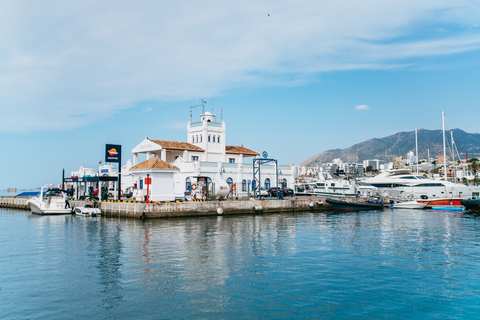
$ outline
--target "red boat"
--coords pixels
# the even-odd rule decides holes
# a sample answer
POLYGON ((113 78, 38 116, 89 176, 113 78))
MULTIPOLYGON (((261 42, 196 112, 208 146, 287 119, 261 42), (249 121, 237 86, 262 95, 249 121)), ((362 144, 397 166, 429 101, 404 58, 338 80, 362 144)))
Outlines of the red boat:
POLYGON ((417 202, 426 204, 428 206, 461 206, 462 198, 442 198, 438 199, 433 199, 423 200, 421 199, 417 200, 417 202))

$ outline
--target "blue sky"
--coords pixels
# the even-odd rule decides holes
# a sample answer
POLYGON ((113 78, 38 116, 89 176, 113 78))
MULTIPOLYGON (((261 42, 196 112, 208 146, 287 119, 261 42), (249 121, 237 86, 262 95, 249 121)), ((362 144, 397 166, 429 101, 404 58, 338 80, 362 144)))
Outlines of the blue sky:
POLYGON ((189 108, 202 98, 207 100, 207 109, 219 116, 222 107, 227 125, 227 144, 246 146, 260 152, 264 150, 281 162, 298 164, 317 153, 334 148, 343 148, 371 138, 388 136, 399 131, 412 131, 416 128, 441 129, 441 110, 445 110, 449 127, 479 133, 480 113, 480 1, 302 1, 139 1, 83 1, 76 3, 46 0, 41 2, 13 1, 0 3, 0 140, 3 147, 0 166, 0 190, 8 187, 31 188, 60 181, 63 167, 68 172, 81 167, 96 167, 103 156, 106 143, 123 144, 123 159, 131 158, 131 149, 146 137, 167 140, 186 141, 186 125, 189 120, 189 108))

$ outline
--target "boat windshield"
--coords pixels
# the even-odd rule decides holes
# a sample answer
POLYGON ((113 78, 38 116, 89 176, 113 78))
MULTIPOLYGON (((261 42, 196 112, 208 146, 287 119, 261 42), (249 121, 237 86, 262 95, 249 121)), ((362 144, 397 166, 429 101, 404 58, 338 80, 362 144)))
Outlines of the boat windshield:
POLYGON ((423 176, 414 176, 418 179, 429 179, 427 177, 423 176))
POLYGON ((44 197, 62 197, 62 192, 59 190, 48 190, 44 193, 44 197))

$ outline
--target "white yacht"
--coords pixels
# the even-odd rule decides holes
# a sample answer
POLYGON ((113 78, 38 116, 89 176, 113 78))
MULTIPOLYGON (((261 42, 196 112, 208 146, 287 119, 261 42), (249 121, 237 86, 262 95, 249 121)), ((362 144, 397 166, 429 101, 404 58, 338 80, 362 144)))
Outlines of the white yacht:
POLYGON ((365 196, 376 193, 376 188, 372 186, 359 183, 357 183, 355 179, 350 179, 339 177, 333 177, 328 173, 320 172, 317 179, 308 177, 306 178, 295 186, 295 194, 300 195, 314 195, 334 197, 336 196, 340 197, 351 196, 365 196))
POLYGON ((421 175, 414 174, 408 169, 398 169, 381 172, 378 176, 366 179, 362 182, 381 189, 394 189, 402 191, 406 194, 411 194, 415 199, 422 200, 438 200, 443 199, 448 202, 454 202, 463 199, 479 198, 480 192, 480 186, 468 186, 461 183, 454 183, 442 180, 433 180, 421 175))
POLYGON ((72 210, 69 206, 66 209, 67 196, 66 191, 58 188, 54 188, 42 187, 39 196, 30 198, 27 202, 31 209, 32 213, 43 215, 64 214, 71 214, 72 210))

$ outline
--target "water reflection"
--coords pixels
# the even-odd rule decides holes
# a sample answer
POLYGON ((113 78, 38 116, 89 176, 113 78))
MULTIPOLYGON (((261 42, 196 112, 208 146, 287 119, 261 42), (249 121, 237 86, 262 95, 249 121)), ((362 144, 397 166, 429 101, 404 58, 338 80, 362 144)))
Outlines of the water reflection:
MULTIPOLYGON (((17 267, 25 264, 22 257, 37 261, 35 268, 1 274, 2 293, 8 289, 9 299, 4 302, 26 299, 24 314, 35 314, 44 307, 50 313, 44 318, 61 318, 53 316, 67 304, 72 318, 288 318, 300 317, 352 318, 352 309, 363 318, 374 318, 388 309, 393 318, 426 317, 440 314, 454 318, 458 309, 455 299, 462 294, 462 303, 474 305, 480 286, 480 277, 476 272, 480 266, 480 215, 425 211, 387 210, 349 213, 310 213, 228 216, 138 221, 115 218, 88 219, 72 216, 41 217, 21 216, 27 223, 17 230, 24 233, 19 239, 29 239, 16 249, 22 255, 17 255, 9 248, 17 242, 2 239, 8 259, 2 259, 2 263, 17 267), (33 291, 31 295, 12 292, 12 287, 33 291), (45 307, 44 298, 46 293, 51 295, 51 304, 45 307), (44 292, 36 289, 41 285, 49 286, 44 292), (15 274, 27 274, 25 282, 15 274), (35 243, 33 249, 26 245, 35 243), (35 282, 32 278, 43 278, 35 282)), ((18 215, 2 214, 0 220, 22 226, 18 215)))
MULTIPOLYGON (((98 253, 98 262, 97 266, 99 274, 99 282, 103 289, 103 307, 108 310, 119 305, 123 297, 123 291, 120 284, 122 276, 121 271, 122 265, 120 259, 122 255, 121 232, 121 227, 118 225, 108 226, 106 222, 98 223, 98 242, 99 246, 98 253)), ((96 237, 92 237, 91 239, 96 239, 96 237)))

